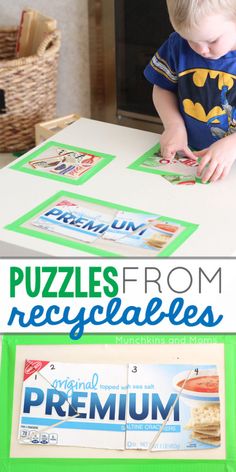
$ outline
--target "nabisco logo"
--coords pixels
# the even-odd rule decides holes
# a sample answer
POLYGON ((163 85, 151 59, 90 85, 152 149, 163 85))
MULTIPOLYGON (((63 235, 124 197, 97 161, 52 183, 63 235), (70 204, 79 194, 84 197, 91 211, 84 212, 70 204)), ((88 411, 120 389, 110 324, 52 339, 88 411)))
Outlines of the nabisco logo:
POLYGON ((48 364, 48 361, 34 360, 26 360, 25 364, 24 375, 24 380, 25 380, 33 374, 40 371, 44 366, 48 364))

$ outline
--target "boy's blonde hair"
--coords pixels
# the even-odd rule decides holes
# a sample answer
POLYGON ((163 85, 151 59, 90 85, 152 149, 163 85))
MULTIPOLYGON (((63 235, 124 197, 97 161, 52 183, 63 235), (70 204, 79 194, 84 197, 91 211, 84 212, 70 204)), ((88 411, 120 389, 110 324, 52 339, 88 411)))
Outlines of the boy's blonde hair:
POLYGON ((170 20, 174 28, 178 31, 188 30, 189 28, 199 26, 202 18, 208 15, 215 14, 222 14, 225 18, 236 19, 236 0, 166 0, 168 10, 169 14, 170 20))

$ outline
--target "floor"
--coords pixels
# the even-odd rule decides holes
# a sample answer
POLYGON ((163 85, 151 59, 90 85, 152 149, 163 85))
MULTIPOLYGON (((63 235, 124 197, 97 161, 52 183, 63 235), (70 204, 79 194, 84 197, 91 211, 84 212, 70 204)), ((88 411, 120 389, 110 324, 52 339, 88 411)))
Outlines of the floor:
POLYGON ((11 162, 17 158, 12 154, 8 153, 0 153, 0 168, 2 168, 9 164, 11 162))

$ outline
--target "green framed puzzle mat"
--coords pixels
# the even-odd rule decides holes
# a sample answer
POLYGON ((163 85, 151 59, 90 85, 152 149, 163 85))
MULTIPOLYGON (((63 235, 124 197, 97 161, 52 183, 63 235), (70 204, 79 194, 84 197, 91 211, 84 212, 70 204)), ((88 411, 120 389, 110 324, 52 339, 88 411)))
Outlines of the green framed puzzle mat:
MULTIPOLYGON (((2 360, 0 376, 0 401, 3 406, 0 418, 0 467, 2 471, 27 472, 33 469, 39 472, 46 470, 53 472, 82 470, 91 471, 114 470, 118 472, 122 470, 138 471, 142 470, 164 472, 171 470, 178 472, 226 472, 234 472, 236 465, 236 413, 232 405, 236 397, 236 386, 232 379, 235 375, 236 361, 236 335, 193 335, 108 335, 84 335, 79 344, 74 343, 65 335, 4 335, 3 340, 2 360), (147 367, 151 363, 166 365, 159 379, 159 385, 168 366, 173 367, 173 363, 178 363, 181 368, 183 363, 216 364, 220 381, 219 387, 221 418, 221 443, 216 447, 211 445, 203 449, 184 450, 178 449, 172 444, 172 450, 161 450, 153 452, 145 450, 113 450, 90 447, 85 448, 39 444, 21 444, 18 434, 21 405, 21 397, 23 390, 23 379, 25 359, 36 359, 53 360, 54 364, 48 366, 55 368, 55 362, 94 364, 103 366, 104 362, 118 368, 128 362, 134 363, 133 367, 139 367, 140 362, 147 367)), ((35 408, 38 402, 36 389, 31 399, 32 407, 35 408)), ((215 424, 208 425, 208 437, 214 436, 215 424)), ((32 382, 38 382, 39 370, 33 375, 32 382)), ((70 373, 67 369, 63 375, 69 378, 70 373)), ((24 382, 29 382, 29 369, 24 382)), ((84 411, 84 404, 80 403, 80 411, 84 411)), ((183 397, 182 402, 187 406, 187 402, 183 397)), ((209 402, 215 401, 210 397, 209 402)), ((139 404, 139 413, 142 408, 139 404)), ((51 389, 51 384, 46 387, 51 389)), ((114 384, 112 394, 114 394, 114 384)))
POLYGON ((129 169, 137 170, 142 172, 158 174, 173 185, 192 185, 196 183, 201 183, 201 178, 197 177, 196 173, 198 165, 198 161, 189 158, 179 153, 178 152, 173 160, 164 159, 161 155, 160 150, 160 144, 158 143, 153 147, 128 166, 129 169))
POLYGON ((144 256, 148 257, 163 256, 169 256, 197 229, 198 225, 188 222, 142 211, 137 209, 64 191, 60 191, 17 220, 6 227, 6 229, 83 251, 90 254, 101 256, 144 256))
POLYGON ((74 185, 80 185, 84 183, 102 169, 113 160, 115 156, 95 151, 64 144, 54 141, 47 141, 45 144, 41 145, 38 149, 34 150, 24 158, 14 163, 10 168, 16 170, 38 176, 55 180, 74 185))

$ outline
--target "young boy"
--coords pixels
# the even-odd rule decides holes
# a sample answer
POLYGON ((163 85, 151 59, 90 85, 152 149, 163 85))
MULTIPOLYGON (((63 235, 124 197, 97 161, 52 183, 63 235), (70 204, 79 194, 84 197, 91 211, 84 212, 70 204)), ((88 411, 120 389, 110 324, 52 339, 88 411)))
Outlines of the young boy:
POLYGON ((182 151, 191 158, 201 157, 198 173, 204 183, 208 181, 214 182, 225 177, 229 172, 233 163, 236 159, 236 10, 236 0, 166 0, 171 23, 176 32, 171 34, 169 38, 160 48, 144 71, 146 78, 154 85, 153 92, 153 98, 154 104, 164 125, 164 132, 161 137, 161 150, 164 158, 174 158, 176 151, 182 151), (202 150, 193 154, 188 146, 195 150, 202 150))

